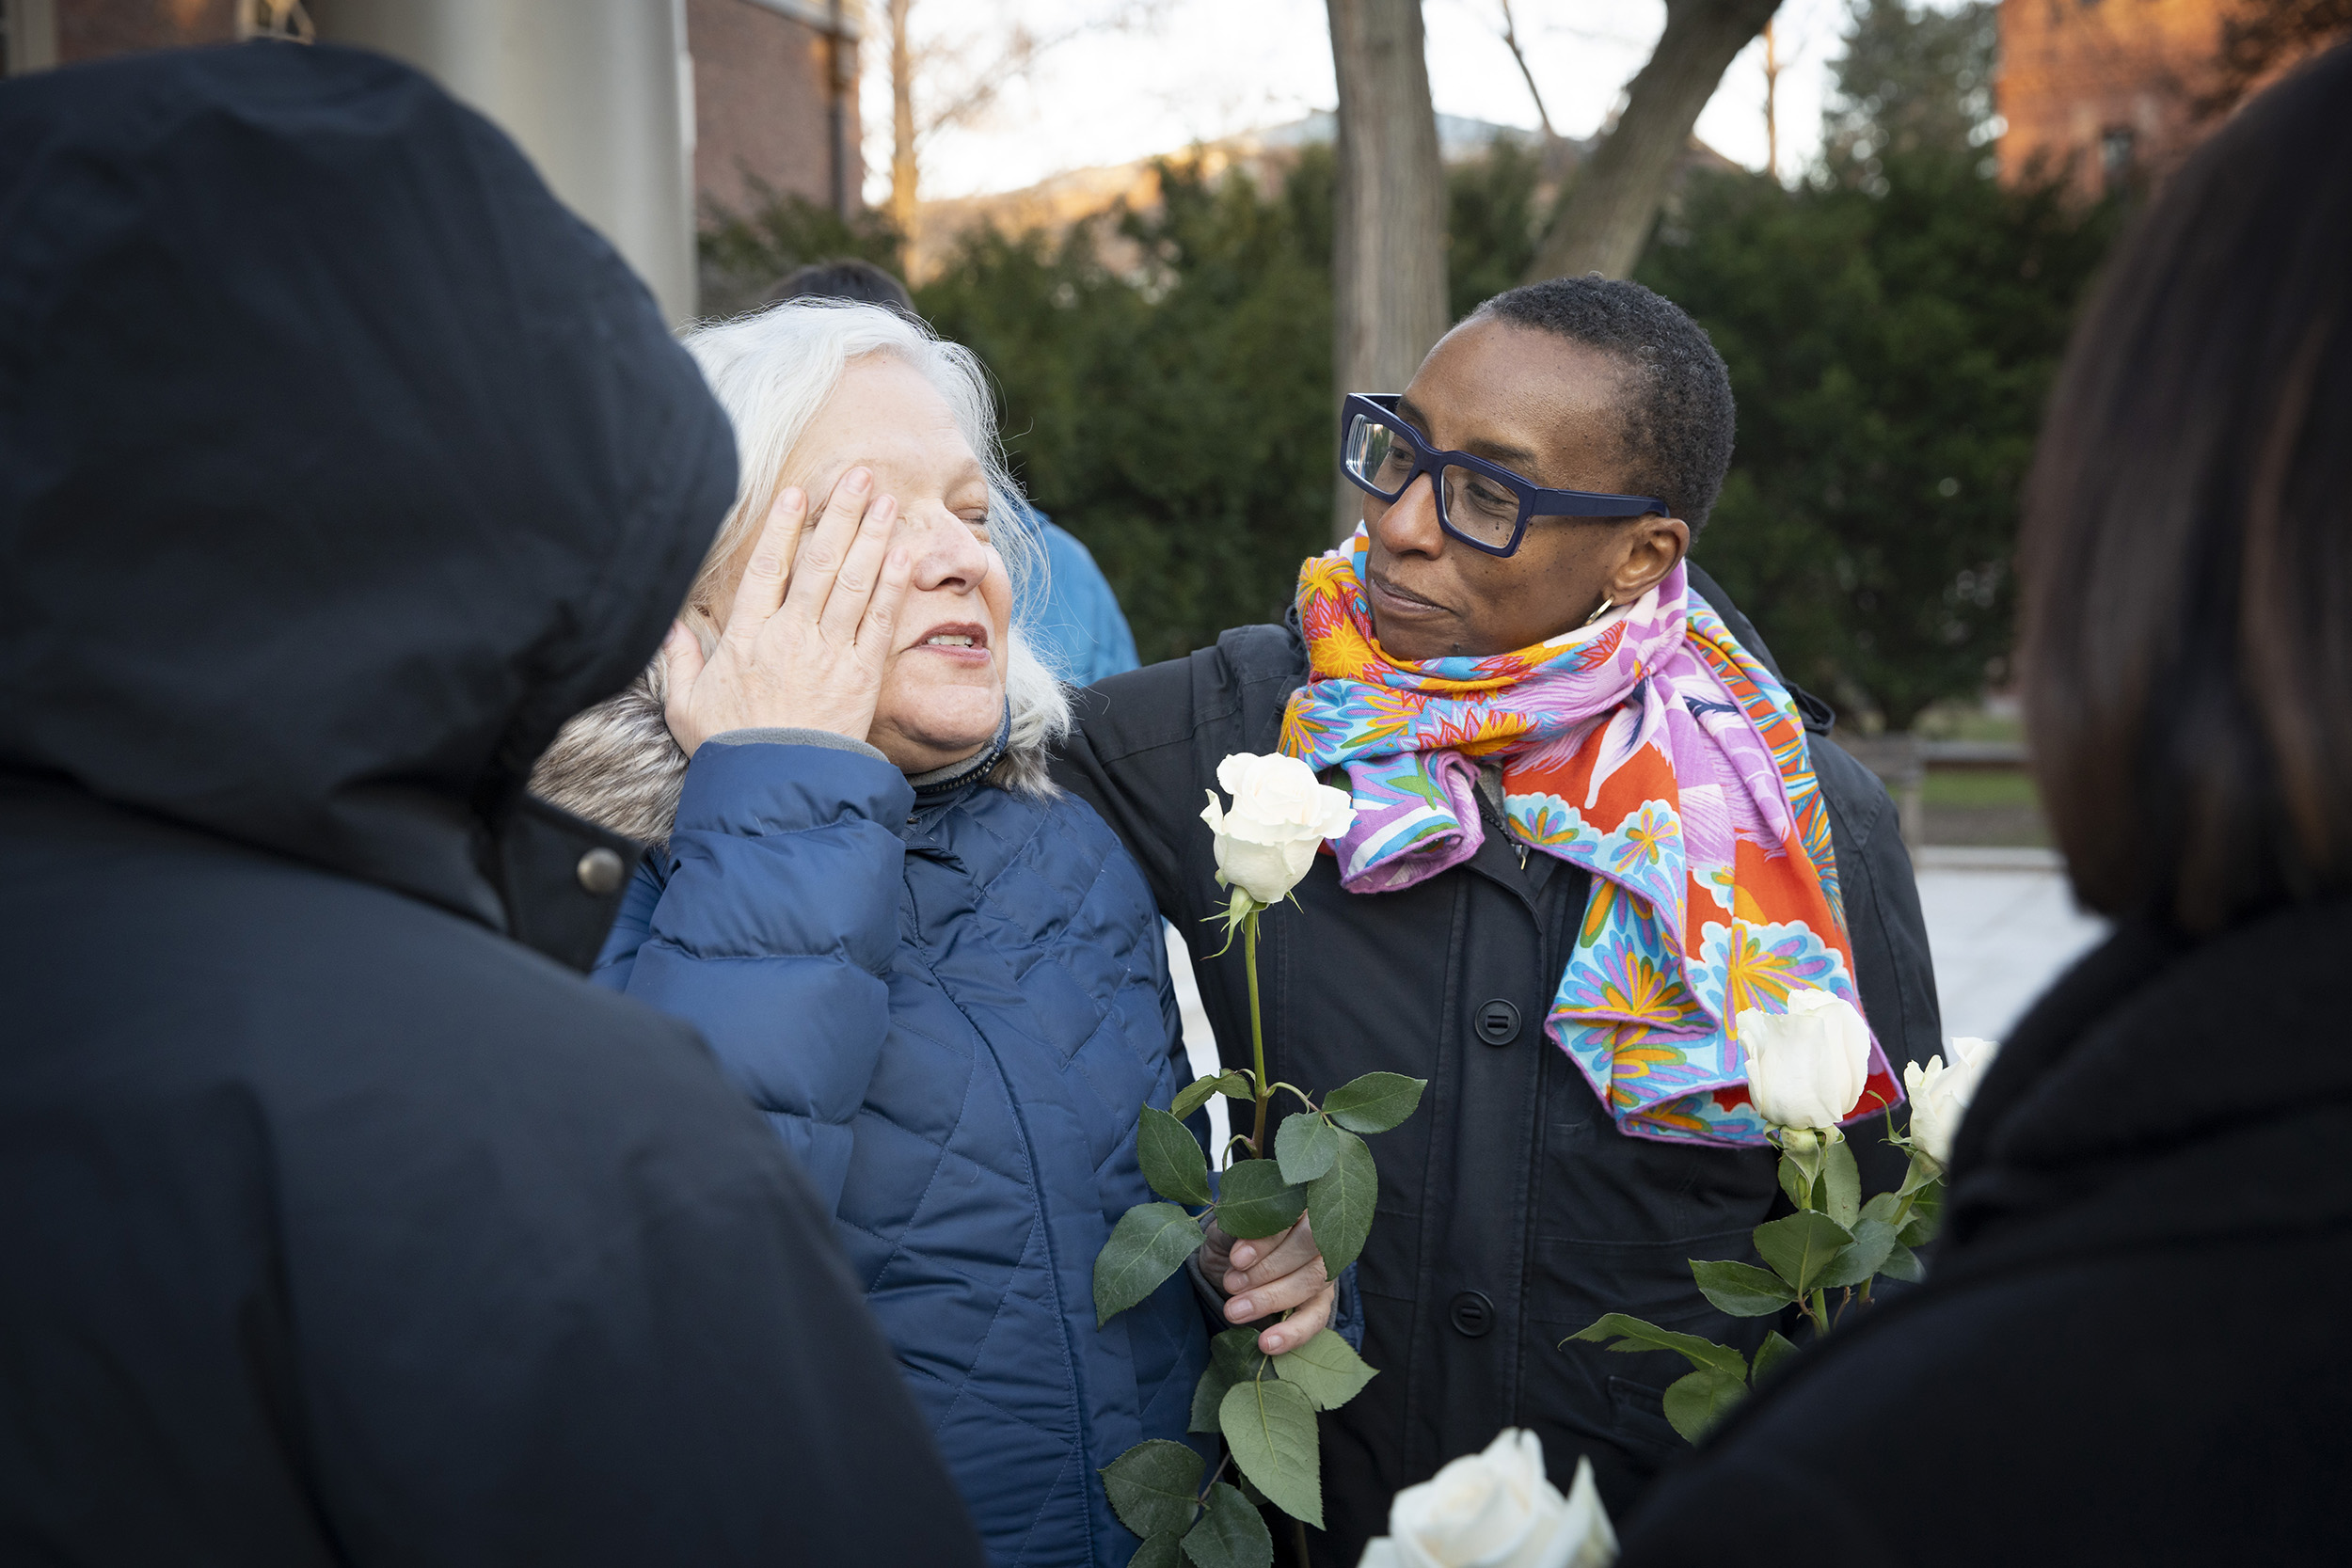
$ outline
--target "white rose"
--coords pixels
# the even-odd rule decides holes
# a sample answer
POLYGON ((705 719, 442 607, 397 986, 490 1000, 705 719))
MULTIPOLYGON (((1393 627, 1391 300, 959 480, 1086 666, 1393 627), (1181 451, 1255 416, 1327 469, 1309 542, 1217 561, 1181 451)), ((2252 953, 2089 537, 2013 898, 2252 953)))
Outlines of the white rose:
POLYGON ((1998 1051, 1998 1042, 1967 1037, 1955 1037, 1950 1043, 1952 1061, 1947 1067, 1942 1055, 1933 1055, 1924 1069, 1915 1062, 1906 1064, 1904 1078, 1911 1102, 1910 1133, 1915 1147, 1941 1166, 1947 1165, 1959 1127, 1983 1076, 1998 1051))
POLYGON ((1322 784, 1305 762, 1288 755, 1234 753, 1222 760, 1217 771, 1218 784, 1233 796, 1232 807, 1226 811, 1212 791, 1201 817, 1215 834, 1215 851, 1220 881, 1241 889, 1259 905, 1278 904, 1306 874, 1322 841, 1346 832, 1355 813, 1348 793, 1322 784))
POLYGON ((1785 1012, 1774 1015, 1752 1008, 1739 1012, 1735 1030, 1746 1058, 1748 1082, 1758 1114, 1772 1126, 1830 1130, 1852 1112, 1867 1083, 1870 1037, 1864 1020, 1852 1006, 1829 992, 1800 989, 1789 995, 1785 1012))
POLYGON ((1431 1481, 1400 1492, 1392 1502, 1389 1536, 1368 1542, 1359 1568, 1606 1568, 1617 1559, 1617 1541, 1595 1483, 1589 1460, 1581 1459, 1570 1494, 1565 1499, 1546 1475, 1540 1441, 1533 1433, 1505 1428, 1484 1452, 1449 1462, 1431 1481))

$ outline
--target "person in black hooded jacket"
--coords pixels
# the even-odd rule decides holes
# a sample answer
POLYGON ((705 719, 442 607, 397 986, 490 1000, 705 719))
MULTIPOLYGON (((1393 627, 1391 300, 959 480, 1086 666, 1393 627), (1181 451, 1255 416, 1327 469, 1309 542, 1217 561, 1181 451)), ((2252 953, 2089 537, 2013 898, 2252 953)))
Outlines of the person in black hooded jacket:
POLYGON ((2352 937, 2352 47, 2342 47, 2248 105, 2174 175, 2121 251, 2059 376, 2026 498, 2023 548, 2026 704, 2038 783, 2078 898, 2119 928, 2039 1001, 1998 1051, 1952 1145, 1947 1224, 1924 1286, 1808 1350, 1730 1417, 1687 1469, 1661 1485, 1625 1533, 1624 1568, 1724 1563, 1781 1547, 1820 1564, 2337 1564, 2348 1559, 2340 1490, 2352 1465, 2352 1368, 2342 1349, 2352 1320, 2352 1075, 2342 967, 2352 937))
POLYGON ((728 423, 639 284, 491 127, 409 69, 361 54, 260 43, 63 71, 0 86, 0 1560, 283 1563, 978 1561, 970 1528, 803 1178, 689 1029, 583 980, 632 867, 635 847, 526 798, 528 768, 568 715, 622 687, 654 651, 735 490, 728 423))

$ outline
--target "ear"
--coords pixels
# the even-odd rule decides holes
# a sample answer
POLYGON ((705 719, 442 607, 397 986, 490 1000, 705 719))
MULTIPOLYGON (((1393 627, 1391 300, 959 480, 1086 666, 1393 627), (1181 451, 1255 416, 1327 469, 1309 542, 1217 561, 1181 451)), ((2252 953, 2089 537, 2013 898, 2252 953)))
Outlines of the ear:
POLYGON ((1687 555, 1691 531, 1681 519, 1648 515, 1638 519, 1627 531, 1618 565, 1608 580, 1609 596, 1619 605, 1632 603, 1667 575, 1687 555))

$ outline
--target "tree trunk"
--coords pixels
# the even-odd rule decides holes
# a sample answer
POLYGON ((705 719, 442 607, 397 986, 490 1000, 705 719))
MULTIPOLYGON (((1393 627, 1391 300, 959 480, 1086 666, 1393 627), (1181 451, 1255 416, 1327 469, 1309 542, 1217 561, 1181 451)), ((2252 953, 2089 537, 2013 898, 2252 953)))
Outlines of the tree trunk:
POLYGON ((913 61, 909 43, 908 14, 914 0, 889 0, 890 53, 893 115, 890 214, 901 238, 911 245, 914 235, 918 189, 915 128, 913 97, 913 61))
POLYGON ((1527 282, 1596 271, 1611 277, 1624 277, 1638 261, 1697 119, 1733 58, 1773 15, 1779 0, 1667 0, 1665 28, 1649 60, 1629 86, 1627 106, 1615 126, 1586 164, 1527 273, 1527 282))
MULTIPOLYGON (((1327 0, 1338 90, 1337 187, 1334 272, 1334 392, 1400 392, 1447 325, 1445 250, 1446 198, 1425 60, 1420 0, 1327 0)), ((1343 538, 1360 517, 1360 493, 1335 473, 1335 526, 1343 538)))

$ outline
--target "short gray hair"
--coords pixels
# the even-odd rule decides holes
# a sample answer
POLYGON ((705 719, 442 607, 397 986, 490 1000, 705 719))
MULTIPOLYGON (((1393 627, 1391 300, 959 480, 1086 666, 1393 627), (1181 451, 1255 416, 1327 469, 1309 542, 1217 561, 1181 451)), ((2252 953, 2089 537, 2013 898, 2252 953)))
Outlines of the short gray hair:
POLYGON ((690 594, 686 621, 710 650, 719 629, 692 607, 706 599, 722 566, 763 523, 804 432, 834 392, 849 364, 870 355, 888 355, 921 373, 942 397, 987 475, 991 538, 1006 563, 1015 601, 1005 662, 1011 719, 1010 752, 1028 766, 1018 770, 1041 781, 1036 759, 1069 731, 1071 716, 1067 691, 1032 648, 1026 628, 1046 587, 1046 556, 1030 512, 1006 470, 986 371, 969 349, 939 338, 921 323, 888 308, 844 300, 803 297, 691 331, 683 340, 733 423, 739 454, 739 492, 690 594))

